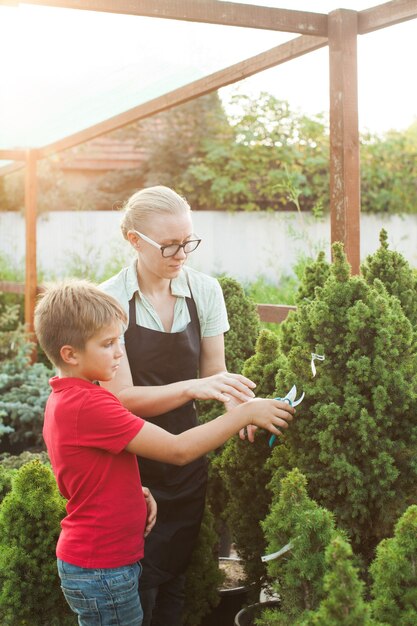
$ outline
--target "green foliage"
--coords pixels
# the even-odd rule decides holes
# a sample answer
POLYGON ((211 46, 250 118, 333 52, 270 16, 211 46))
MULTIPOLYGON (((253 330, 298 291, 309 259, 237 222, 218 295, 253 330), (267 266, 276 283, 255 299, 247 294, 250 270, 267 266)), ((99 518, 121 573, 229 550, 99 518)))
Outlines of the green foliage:
POLYGON ((62 594, 56 568, 55 547, 60 529, 60 522, 65 513, 65 504, 58 492, 52 471, 37 460, 24 465, 14 476, 11 490, 4 499, 0 508, 0 620, 3 626, 22 626, 27 623, 33 626, 68 626, 76 623, 62 594))
POLYGON ((403 132, 390 131, 381 137, 368 135, 362 138, 361 147, 361 211, 366 212, 407 213, 415 213, 417 209, 417 142, 416 123, 403 132))
MULTIPOLYGON (((235 280, 229 277, 223 276, 218 279, 222 288, 229 320, 230 329, 225 335, 225 357, 228 370, 235 373, 241 373, 245 361, 254 353, 256 342, 259 332, 260 324, 255 302, 250 297, 246 295, 241 285, 235 280)), ((219 534, 224 529, 224 522, 227 516, 224 510, 227 499, 227 490, 222 473, 215 460, 218 453, 211 454, 211 461, 209 467, 209 477, 207 499, 216 518, 216 529, 219 534)), ((199 422, 206 422, 216 417, 224 412, 224 404, 214 401, 198 402, 199 422)), ((234 532, 230 527, 230 520, 227 518, 227 523, 233 536, 234 532)))
POLYGON ((206 506, 196 546, 193 551, 190 563, 186 572, 185 595, 185 604, 183 618, 184 626, 199 626, 203 617, 220 602, 218 591, 224 578, 218 566, 218 556, 216 551, 217 541, 217 535, 215 529, 215 519, 208 505, 206 506))
POLYGON ((353 556, 351 546, 343 537, 336 535, 330 542, 325 551, 325 561, 326 571, 323 581, 323 588, 325 595, 316 611, 307 613, 298 626, 371 626, 376 623, 370 618, 370 608, 364 600, 364 583, 360 580, 357 568, 352 561, 353 556))
MULTIPOLYGON (((59 209, 72 210, 76 210, 90 207, 84 203, 84 195, 81 191, 74 190, 74 185, 69 183, 59 165, 59 156, 53 156, 46 159, 42 159, 38 161, 37 170, 37 183, 38 191, 37 196, 38 200, 37 209, 38 214, 59 209)), ((18 171, 7 176, 5 180, 5 201, 2 205, 2 210, 24 212, 24 172, 18 171)))
POLYGON ((314 301, 302 300, 291 322, 292 342, 276 376, 276 390, 288 389, 294 384, 307 395, 286 435, 286 446, 276 446, 272 455, 276 470, 279 474, 296 466, 306 475, 314 498, 322 505, 335 513, 338 524, 351 534, 355 550, 369 561, 379 540, 389 535, 396 518, 415 497, 417 422, 417 361, 413 345, 412 329, 397 299, 390 296, 379 280, 369 286, 362 277, 350 277, 349 268, 339 243, 333 246, 334 261, 329 277, 321 288, 315 290, 314 301), (312 352, 325 355, 325 361, 319 365, 317 378, 312 378, 310 361, 312 352))
POLYGON ((385 229, 382 229, 380 233, 380 247, 374 254, 367 257, 361 268, 362 274, 368 283, 372 284, 375 279, 379 279, 384 285, 388 293, 397 297, 400 302, 404 312, 417 332, 417 273, 400 253, 389 250, 388 239, 388 235, 385 229))
POLYGON ((3 308, 0 303, 0 363, 11 359, 20 353, 28 354, 33 346, 29 341, 27 336, 24 331, 24 328, 20 321, 20 308, 18 304, 5 306, 3 308))
POLYGON ((324 251, 320 251, 316 260, 305 265, 303 279, 300 283, 296 297, 296 304, 300 303, 304 300, 313 300, 316 295, 316 289, 322 287, 330 274, 330 265, 326 260, 324 251))
MULTIPOLYGON (((333 515, 308 497, 305 477, 295 468, 282 480, 278 491, 274 488, 271 509, 262 524, 267 542, 267 553, 273 553, 290 544, 290 549, 285 556, 268 561, 268 574, 274 582, 273 587, 281 599, 281 607, 278 618, 282 617, 290 623, 298 624, 300 617, 306 610, 315 610, 324 596, 323 579, 325 571, 325 551, 335 533, 335 524, 333 515)), ((278 619, 277 624, 282 623, 278 619)))
POLYGON ((250 595, 255 599, 266 579, 266 568, 259 558, 265 548, 265 540, 260 526, 260 522, 268 512, 269 500, 269 493, 265 494, 265 486, 270 479, 270 475, 265 465, 265 460, 269 453, 268 441, 265 433, 256 432, 254 443, 243 441, 238 437, 231 438, 224 447, 221 455, 216 458, 214 463, 220 473, 227 495, 224 517, 228 523, 238 554, 243 560, 247 580, 251 584, 250 595))
POLYGON ((24 465, 32 461, 36 460, 43 464, 50 466, 50 462, 48 454, 46 451, 34 452, 26 450, 17 455, 12 455, 8 452, 4 452, 0 454, 0 461, 1 465, 6 469, 18 469, 24 465))
MULTIPOLYGON (((243 288, 238 281, 230 277, 223 276, 218 278, 223 292, 230 328, 225 335, 225 358, 228 371, 235 373, 241 373, 244 362, 254 353, 256 341, 260 330, 260 322, 255 303, 250 297, 246 295, 243 288)), ((199 418, 200 422, 206 422, 220 415, 224 410, 223 404, 214 401, 198 402, 199 412, 199 418)))
POLYGON ((395 626, 401 624, 401 626, 414 626, 417 622, 417 505, 412 505, 405 512, 396 524, 394 536, 383 540, 378 546, 376 552, 376 557, 370 568, 373 581, 372 591, 373 599, 372 606, 374 614, 384 625, 395 626))
POLYGON ((263 93, 253 98, 239 94, 233 96, 229 113, 229 121, 233 132, 218 136, 206 146, 205 153, 194 159, 184 175, 187 181, 187 191, 195 190, 196 197, 193 201, 194 208, 217 210, 257 210, 264 209, 279 210, 296 208, 294 197, 289 191, 293 188, 302 190, 297 199, 303 210, 311 209, 320 197, 326 204, 328 196, 328 140, 324 119, 320 116, 311 119, 291 111, 287 102, 278 100, 269 94, 263 93))
MULTIPOLYGON (((42 431, 43 419, 45 404, 50 392, 49 379, 54 373, 42 363, 30 364, 27 356, 22 350, 12 360, 0 362, 0 427, 2 426, 4 439, 2 443, 2 451, 18 452, 34 446, 43 448, 42 431)), ((0 429, 0 439, 3 434, 0 429)))
POLYGON ((0 505, 6 494, 11 490, 13 471, 9 468, 4 467, 1 463, 0 468, 0 505))

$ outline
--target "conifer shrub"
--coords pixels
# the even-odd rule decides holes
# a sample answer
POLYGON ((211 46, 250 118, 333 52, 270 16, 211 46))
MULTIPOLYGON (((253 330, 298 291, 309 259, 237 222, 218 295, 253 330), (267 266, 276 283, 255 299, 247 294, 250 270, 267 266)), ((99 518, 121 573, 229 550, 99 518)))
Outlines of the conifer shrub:
POLYGON ((61 591, 56 565, 55 551, 56 543, 60 530, 60 522, 65 513, 65 502, 58 492, 52 470, 38 461, 33 461, 22 466, 13 476, 11 489, 2 502, 0 509, 0 623, 4 626, 14 626, 26 624, 32 626, 70 626, 76 623, 61 591))
MULTIPOLYGON (((267 553, 276 557, 268 561, 268 572, 273 583, 273 589, 280 599, 280 608, 265 610, 257 624, 261 626, 383 626, 372 614, 371 607, 365 597, 366 593, 365 584, 361 578, 357 559, 354 555, 346 534, 336 526, 334 515, 310 498, 307 491, 307 480, 296 467, 281 480, 275 476, 272 486, 273 496, 270 512, 262 524, 267 541, 267 553)), ((389 622, 389 626, 395 626, 404 622, 389 622)))
POLYGON ((0 463, 4 468, 9 469, 18 469, 28 462, 36 460, 46 465, 51 466, 49 457, 47 451, 34 452, 27 450, 22 452, 18 455, 12 455, 6 452, 0 454, 0 463))
MULTIPOLYGON (((260 329, 260 322, 255 302, 245 294, 244 290, 238 281, 230 277, 223 276, 218 279, 223 292, 230 328, 225 335, 225 358, 228 371, 235 373, 242 373, 242 369, 245 362, 254 352, 260 329)), ((218 453, 214 452, 209 455, 209 476, 207 494, 207 499, 216 521, 216 531, 220 539, 223 534, 229 535, 229 522, 225 518, 224 510, 227 498, 224 482, 214 461, 218 453)), ((199 423, 204 423, 213 419, 225 412, 225 405, 216 401, 207 401, 203 402, 197 402, 199 423)))
POLYGON ((378 278, 369 284, 361 277, 352 277, 341 244, 333 244, 334 261, 324 285, 314 288, 315 299, 301 301, 291 321, 291 339, 275 376, 276 396, 296 384, 299 392, 304 391, 306 396, 285 436, 286 445, 276 445, 272 455, 273 471, 281 475, 296 466, 306 476, 314 499, 336 515, 337 523, 350 534, 355 552, 361 554, 368 563, 378 542, 392 532, 394 522, 410 503, 415 501, 417 426, 417 363, 412 327, 397 298, 390 295, 378 278), (317 366, 317 376, 313 379, 310 363, 312 353, 325 354, 325 360, 317 366))
POLYGON ((12 481, 13 470, 6 468, 2 465, 0 465, 0 506, 2 501, 6 495, 11 489, 12 481))
POLYGON ((343 537, 336 535, 330 542, 325 551, 325 572, 323 580, 323 591, 325 595, 316 611, 308 612, 298 626, 378 626, 371 616, 370 606, 364 600, 365 587, 364 582, 360 579, 358 570, 353 561, 353 553, 350 545, 343 537))
POLYGON ((417 505, 412 505, 405 512, 398 521, 395 527, 394 536, 381 541, 376 550, 376 556, 370 568, 372 580, 372 607, 374 616, 384 625, 395 626, 414 626, 417 622, 417 505))
POLYGON ((223 580, 223 574, 219 568, 216 548, 218 539, 215 527, 215 520, 209 506, 206 505, 197 543, 192 553, 191 560, 186 572, 185 595, 185 603, 183 617, 183 626, 200 626, 201 620, 210 610, 218 605, 220 598, 218 591, 223 580))
POLYGON ((42 363, 30 364, 26 349, 22 348, 12 359, 0 362, 0 451, 5 451, 17 454, 24 450, 31 448, 43 449, 42 431, 43 418, 46 401, 50 393, 49 379, 54 372, 42 363))
MULTIPOLYGON (((247 579, 250 584, 250 595, 255 597, 266 582, 266 568, 259 557, 265 551, 265 539, 260 524, 268 512, 272 494, 265 488, 271 478, 271 472, 265 463, 271 451, 268 445, 269 434, 261 430, 256 430, 255 442, 251 443, 238 437, 231 438, 224 446, 221 454, 215 459, 214 464, 220 473, 227 494, 225 514, 238 554, 242 558, 247 579)), ((262 329, 257 340, 255 353, 246 361, 242 373, 257 383, 256 394, 260 397, 270 397, 274 392, 279 342, 277 335, 268 329, 262 329)))
POLYGON ((282 607, 277 611, 273 611, 274 621, 271 614, 265 624, 298 624, 302 615, 307 611, 315 610, 324 596, 323 579, 325 571, 325 551, 336 532, 334 517, 331 512, 321 507, 308 496, 306 487, 307 483, 306 479, 296 467, 281 480, 279 490, 274 489, 274 493, 271 508, 262 525, 267 543, 267 554, 274 553, 287 546, 287 552, 281 557, 268 561, 268 574, 273 582, 272 586, 275 593, 280 597, 282 607))
POLYGON ((390 294, 398 298, 405 314, 410 321, 417 335, 417 272, 400 253, 389 249, 387 231, 382 229, 379 236, 380 246, 373 255, 369 255, 361 267, 361 271, 368 284, 372 284, 375 279, 379 279, 390 294))
MULTIPOLYGON (((250 297, 246 295, 243 288, 238 281, 230 277, 223 276, 218 279, 222 289, 226 306, 230 328, 225 334, 225 358, 228 371, 235 373, 242 373, 242 369, 245 362, 254 352, 256 343, 260 330, 260 322, 255 302, 250 297)), ((214 401, 198 402, 199 422, 206 422, 220 415, 224 410, 224 404, 214 401)))

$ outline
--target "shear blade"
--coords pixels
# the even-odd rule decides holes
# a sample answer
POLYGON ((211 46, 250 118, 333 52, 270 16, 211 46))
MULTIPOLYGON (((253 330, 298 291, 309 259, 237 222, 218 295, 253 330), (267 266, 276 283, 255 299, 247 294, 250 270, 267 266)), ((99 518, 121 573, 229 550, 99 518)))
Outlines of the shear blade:
POLYGON ((295 407, 301 403, 304 398, 305 394, 304 392, 303 392, 299 399, 292 402, 292 406, 295 407))
POLYGON ((296 385, 293 385, 293 386, 290 390, 286 395, 284 399, 286 399, 290 401, 293 404, 297 394, 297 390, 296 385))

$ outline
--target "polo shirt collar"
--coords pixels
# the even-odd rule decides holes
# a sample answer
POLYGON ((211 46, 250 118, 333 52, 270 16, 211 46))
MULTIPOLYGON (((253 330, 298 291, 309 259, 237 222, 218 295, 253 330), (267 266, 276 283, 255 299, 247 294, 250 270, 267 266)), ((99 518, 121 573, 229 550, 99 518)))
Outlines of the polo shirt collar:
MULTIPOLYGON (((135 258, 134 261, 128 266, 126 276, 126 289, 128 300, 129 302, 132 298, 136 291, 141 299, 143 297, 138 283, 137 274, 137 261, 135 258)), ((182 269, 178 277, 171 280, 171 292, 173 296, 180 297, 191 297, 191 294, 187 279, 186 270, 182 269)))

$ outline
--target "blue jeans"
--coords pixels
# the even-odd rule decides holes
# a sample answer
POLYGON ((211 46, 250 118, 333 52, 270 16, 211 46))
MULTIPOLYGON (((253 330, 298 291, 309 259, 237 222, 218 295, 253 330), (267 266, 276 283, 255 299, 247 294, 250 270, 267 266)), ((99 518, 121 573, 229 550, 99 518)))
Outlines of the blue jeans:
POLYGON ((115 568, 102 568, 92 569, 75 566, 61 560, 57 559, 58 572, 61 580, 61 587, 65 597, 71 609, 78 617, 78 626, 141 626, 143 617, 138 591, 138 581, 141 571, 141 563, 115 568))

